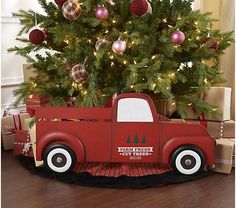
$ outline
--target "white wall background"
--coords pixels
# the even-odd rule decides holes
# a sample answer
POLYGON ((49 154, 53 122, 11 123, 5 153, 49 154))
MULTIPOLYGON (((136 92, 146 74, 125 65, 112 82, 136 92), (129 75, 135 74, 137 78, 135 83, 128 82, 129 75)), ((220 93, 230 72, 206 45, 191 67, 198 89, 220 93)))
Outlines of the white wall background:
POLYGON ((1 109, 6 107, 11 106, 15 99, 13 96, 12 91, 17 87, 19 83, 23 82, 23 72, 22 63, 26 63, 23 57, 17 56, 12 53, 8 53, 7 50, 8 48, 16 46, 21 46, 22 44, 15 40, 17 34, 20 28, 19 20, 12 17, 12 12, 16 12, 21 9, 32 9, 38 12, 43 12, 40 6, 36 0, 2 0, 1 3, 1 109))

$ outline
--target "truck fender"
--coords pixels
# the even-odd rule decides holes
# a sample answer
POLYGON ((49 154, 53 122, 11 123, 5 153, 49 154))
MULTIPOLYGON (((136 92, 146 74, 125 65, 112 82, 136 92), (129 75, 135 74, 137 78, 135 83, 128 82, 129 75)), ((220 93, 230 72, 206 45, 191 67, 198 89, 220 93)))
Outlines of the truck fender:
POLYGON ((85 160, 85 150, 83 145, 81 141, 76 137, 70 134, 64 132, 60 132, 56 131, 58 132, 52 132, 45 135, 39 139, 37 137, 36 144, 36 160, 42 160, 42 156, 45 149, 47 147, 50 145, 55 144, 64 144, 71 148, 74 152, 76 156, 77 162, 81 162, 85 160))
POLYGON ((204 136, 200 137, 174 137, 167 141, 164 145, 162 149, 161 158, 163 164, 169 164, 172 153, 177 149, 182 146, 193 146, 199 149, 203 152, 204 155, 206 160, 206 163, 210 165, 215 163, 215 143, 213 138, 204 136))

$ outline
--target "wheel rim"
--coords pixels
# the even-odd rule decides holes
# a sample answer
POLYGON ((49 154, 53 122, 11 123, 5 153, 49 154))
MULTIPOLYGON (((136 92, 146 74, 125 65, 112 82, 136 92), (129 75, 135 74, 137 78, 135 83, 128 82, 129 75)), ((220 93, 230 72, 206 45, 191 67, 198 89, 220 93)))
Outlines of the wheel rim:
POLYGON ((196 173, 200 168, 202 164, 201 158, 198 153, 194 152, 196 151, 189 150, 185 150, 181 152, 177 155, 175 162, 176 167, 180 173, 188 175, 196 173))
POLYGON ((72 164, 72 160, 71 156, 68 151, 62 148, 55 148, 48 153, 47 158, 47 163, 49 168, 55 172, 61 173, 65 172, 69 170, 72 164))

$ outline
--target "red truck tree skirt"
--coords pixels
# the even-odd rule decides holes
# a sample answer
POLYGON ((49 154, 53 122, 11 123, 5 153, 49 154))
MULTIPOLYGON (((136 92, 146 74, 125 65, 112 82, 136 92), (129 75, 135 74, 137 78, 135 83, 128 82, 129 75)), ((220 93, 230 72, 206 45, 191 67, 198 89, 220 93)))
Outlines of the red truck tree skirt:
POLYGON ((139 176, 152 175, 164 173, 173 170, 168 166, 162 166, 158 164, 154 163, 104 163, 89 162, 85 163, 79 163, 76 167, 77 172, 87 172, 94 176, 118 177, 123 175, 137 177, 139 176))

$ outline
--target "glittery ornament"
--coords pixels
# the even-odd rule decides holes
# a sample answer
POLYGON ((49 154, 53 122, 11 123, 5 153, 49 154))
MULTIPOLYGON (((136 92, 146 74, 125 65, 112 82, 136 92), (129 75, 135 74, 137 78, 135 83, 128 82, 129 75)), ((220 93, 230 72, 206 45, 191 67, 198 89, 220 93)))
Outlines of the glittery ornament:
POLYGON ((47 36, 45 32, 46 31, 38 30, 40 29, 36 29, 32 30, 29 34, 29 39, 31 43, 38 45, 42 44, 44 40, 45 41, 47 37, 47 36))
POLYGON ((122 40, 115 40, 117 41, 113 42, 112 46, 112 50, 116 53, 118 54, 122 54, 126 49, 126 42, 122 40))
POLYGON ((184 42, 185 38, 185 36, 183 32, 179 30, 177 30, 171 34, 171 42, 175 44, 182 44, 184 42))
POLYGON ((96 18, 100 20, 104 20, 108 18, 109 14, 109 13, 106 7, 105 6, 101 6, 97 8, 95 12, 95 14, 96 18))
POLYGON ((68 0, 54 0, 54 1, 59 7, 63 7, 61 6, 68 0))
POLYGON ((79 64, 75 64, 77 65, 73 66, 70 72, 70 76, 74 82, 79 83, 81 83, 85 81, 89 74, 85 67, 85 65, 79 64))
POLYGON ((105 39, 100 39, 96 42, 95 47, 96 51, 98 51, 102 45, 109 44, 109 41, 105 39))
POLYGON ((148 13, 152 13, 152 8, 150 3, 146 0, 132 0, 131 5, 130 3, 130 8, 132 15, 137 16, 143 16, 147 14, 148 13))
POLYGON ((80 5, 75 1, 73 0, 69 0, 65 2, 62 7, 62 12, 64 17, 70 20, 74 20, 78 18, 81 14, 81 9, 80 5))

